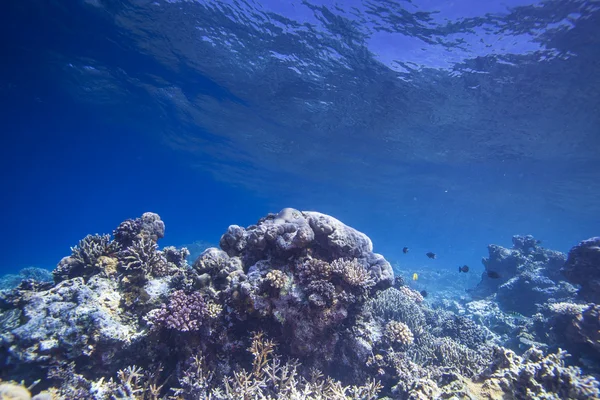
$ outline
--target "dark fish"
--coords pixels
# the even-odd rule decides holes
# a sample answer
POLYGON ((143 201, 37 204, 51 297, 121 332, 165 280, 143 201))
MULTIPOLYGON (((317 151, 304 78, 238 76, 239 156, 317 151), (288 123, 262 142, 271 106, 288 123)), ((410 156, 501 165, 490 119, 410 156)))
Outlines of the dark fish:
POLYGON ((458 269, 459 273, 462 272, 466 273, 469 272, 469 267, 467 265, 463 265, 461 268, 459 265, 458 269))
POLYGON ((408 247, 404 247, 402 250, 404 254, 407 254, 409 252, 409 248, 408 247))
POLYGON ((487 276, 492 279, 496 279, 500 278, 500 274, 494 271, 487 271, 487 276))
POLYGON ((435 259, 436 258, 436 254, 431 252, 427 252, 429 253, 426 253, 426 256, 431 259, 435 259))
POLYGON ((428 295, 428 292, 425 290, 421 290, 420 293, 425 299, 428 295))

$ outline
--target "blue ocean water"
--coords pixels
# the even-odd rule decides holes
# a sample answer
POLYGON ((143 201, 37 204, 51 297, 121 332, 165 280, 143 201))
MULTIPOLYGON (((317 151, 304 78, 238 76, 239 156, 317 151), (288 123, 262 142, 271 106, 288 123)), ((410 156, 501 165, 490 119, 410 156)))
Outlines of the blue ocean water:
POLYGON ((1 67, 2 169, 5 173, 2 216, 4 231, 0 264, 5 272, 31 265, 51 268, 87 232, 108 232, 120 221, 147 211, 157 211, 169 225, 168 244, 180 245, 198 240, 216 242, 229 224, 249 225, 268 212, 276 212, 286 206, 329 213, 371 236, 378 252, 413 266, 428 264, 423 252, 438 252, 437 268, 453 268, 458 262, 478 265, 488 243, 509 244, 512 234, 533 234, 551 248, 566 251, 580 240, 593 235, 599 221, 599 103, 597 3, 581 1, 452 2, 227 2, 99 1, 10 1, 2 14, 3 60, 1 67), (413 250, 404 258, 399 250, 405 245, 413 250))
MULTIPOLYGON (((550 249, 565 253, 583 240, 600 235, 600 2, 592 0, 454 0, 264 0, 22 0, 4 2, 0 16, 1 53, 0 72, 0 167, 2 171, 0 275, 10 274, 10 285, 40 273, 28 266, 51 270, 89 233, 111 233, 122 222, 151 212, 159 214, 167 229, 159 248, 188 246, 195 258, 204 247, 217 246, 230 225, 251 226, 265 216, 288 208, 325 213, 366 234, 411 289, 429 292, 430 298, 463 301, 453 312, 469 312, 467 290, 490 283, 481 258, 495 259, 487 245, 513 246, 512 235, 534 235, 544 250, 517 249, 527 268, 517 274, 510 293, 519 293, 519 280, 538 270, 533 292, 548 289, 542 302, 562 302, 561 289, 550 249), (470 266, 470 273, 456 272, 462 264, 470 266)), ((0 328, 19 319, 1 300, 0 328)), ((518 326, 494 331, 507 347, 518 326)), ((507 313, 524 314, 506 298, 498 300, 507 313)), ((117 257, 108 245, 103 257, 117 257)), ((569 301, 584 301, 569 291, 569 301)))

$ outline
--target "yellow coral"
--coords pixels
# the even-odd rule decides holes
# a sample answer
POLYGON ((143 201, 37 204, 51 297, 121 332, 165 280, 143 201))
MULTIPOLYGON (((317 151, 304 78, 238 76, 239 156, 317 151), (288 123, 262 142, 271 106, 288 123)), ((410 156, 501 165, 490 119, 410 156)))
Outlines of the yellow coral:
POLYGON ((278 270, 273 270, 269 272, 268 272, 266 276, 267 281, 269 281, 270 285, 274 288, 279 289, 283 288, 285 285, 287 280, 286 276, 282 271, 278 270))
POLYGON ((221 313, 223 309, 223 307, 219 304, 212 302, 211 302, 207 304, 207 314, 209 317, 214 319, 218 317, 221 313))
POLYGON ((21 385, 11 382, 2 382, 0 385, 0 400, 31 400, 31 394, 28 389, 21 385))
POLYGON ((373 286, 375 282, 371 276, 369 271, 355 258, 351 260, 337 259, 332 262, 332 266, 335 271, 342 275, 343 279, 352 286, 356 286, 368 288, 373 286))
POLYGON ((115 258, 106 256, 102 256, 97 259, 96 265, 102 272, 108 276, 113 276, 117 272, 118 260, 115 258))
POLYGON ((409 327, 405 324, 401 322, 397 321, 390 321, 386 326, 386 336, 390 341, 406 345, 413 343, 414 337, 409 327))

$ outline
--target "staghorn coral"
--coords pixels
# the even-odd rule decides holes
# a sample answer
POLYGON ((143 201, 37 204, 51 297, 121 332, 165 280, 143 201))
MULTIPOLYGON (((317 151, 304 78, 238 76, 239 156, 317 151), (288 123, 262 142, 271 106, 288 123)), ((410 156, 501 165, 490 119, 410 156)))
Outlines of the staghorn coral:
POLYGON ((254 335, 248 351, 252 354, 253 360, 250 370, 236 370, 231 375, 224 377, 220 385, 216 380, 213 373, 208 370, 205 357, 201 355, 192 358, 182 377, 178 380, 181 387, 174 389, 174 394, 185 398, 216 399, 243 399, 258 398, 287 400, 292 399, 321 400, 337 400, 351 398, 368 400, 376 399, 382 388, 378 381, 368 380, 364 386, 344 386, 340 382, 330 378, 324 379, 321 373, 313 370, 310 377, 306 380, 298 371, 300 365, 295 359, 284 363, 275 352, 276 347, 274 342, 265 338, 263 332, 259 332, 254 335))
POLYGON ((168 275, 170 271, 166 258, 158 250, 158 245, 153 241, 143 237, 136 241, 130 246, 120 252, 118 256, 119 260, 119 268, 127 274, 135 274, 146 277, 147 275, 152 276, 159 277, 168 275))
POLYGON ((477 351, 471 349, 447 337, 439 338, 427 333, 415 340, 415 345, 410 347, 405 353, 407 358, 420 366, 432 368, 442 368, 454 371, 468 377, 473 377, 482 372, 488 364, 491 359, 492 349, 482 345, 477 351))
MULTIPOLYGON (((208 314, 207 306, 200 292, 195 292, 187 295, 183 290, 179 290, 172 293, 167 304, 163 304, 161 308, 150 311, 146 318, 151 325, 156 328, 163 328, 175 330, 183 332, 196 331, 200 329, 204 319, 208 314)), ((210 311, 214 314, 216 310, 214 308, 210 311)))
POLYGON ((405 324, 401 322, 395 321, 391 321, 386 324, 385 335, 388 340, 393 343, 398 343, 402 345, 408 345, 413 343, 414 339, 413 335, 409 327, 405 324))
POLYGON ((332 270, 342 277, 345 282, 354 287, 358 287, 364 289, 368 289, 374 286, 375 282, 370 275, 369 271, 355 258, 351 259, 352 260, 336 259, 331 264, 332 270))
POLYGON ((76 246, 71 248, 71 255, 62 259, 52 273, 56 282, 60 282, 75 277, 82 277, 87 278, 102 271, 101 266, 97 263, 102 256, 109 256, 118 250, 118 246, 110 239, 110 235, 97 235, 88 235, 83 239, 76 246))

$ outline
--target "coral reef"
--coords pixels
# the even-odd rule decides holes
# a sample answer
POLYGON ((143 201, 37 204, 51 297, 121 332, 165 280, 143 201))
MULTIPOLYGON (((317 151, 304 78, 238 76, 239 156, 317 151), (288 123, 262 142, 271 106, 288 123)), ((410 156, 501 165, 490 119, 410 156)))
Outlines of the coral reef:
MULTIPOLYGON (((0 292, 0 378, 36 383, 37 399, 252 399, 366 399, 501 398, 492 396, 592 396, 597 395, 597 381, 564 364, 564 353, 545 355, 538 350, 529 350, 523 358, 501 347, 490 347, 500 340, 489 330, 496 327, 512 333, 521 327, 528 344, 536 344, 525 332, 525 327, 542 327, 545 319, 533 318, 518 326, 487 299, 464 304, 462 315, 430 306, 420 293, 402 284, 384 257, 374 252, 369 237, 325 214, 286 209, 277 214, 269 214, 250 227, 230 226, 220 239, 220 248, 206 248, 189 266, 189 250, 170 246, 160 249, 158 242, 166 231, 159 215, 151 213, 122 222, 111 235, 90 235, 81 240, 53 271, 53 282, 26 280, 11 289, 0 292)), ((542 309, 568 322, 562 331, 552 330, 556 342, 567 340, 598 352, 598 306, 554 302, 542 309)), ((553 256, 528 237, 515 240, 515 249, 503 253, 515 258, 514 276, 524 276, 552 264, 553 256)), ((29 390, 10 382, 0 384, 0 391, 12 391, 31 399, 29 390)))
POLYGON ((577 289, 567 282, 560 280, 560 270, 566 259, 564 254, 541 247, 538 241, 531 236, 513 236, 513 249, 508 249, 495 245, 488 246, 489 257, 482 260, 486 270, 482 275, 481 281, 471 293, 475 299, 481 299, 495 295, 498 302, 505 311, 515 312, 526 315, 532 315, 537 312, 540 305, 549 301, 569 301, 573 299, 577 289))
POLYGON ((493 364, 478 378, 483 381, 483 386, 491 389, 497 388, 506 393, 511 393, 514 398, 575 399, 594 399, 599 398, 598 381, 589 376, 583 376, 578 368, 565 365, 566 352, 559 349, 557 353, 545 355, 540 350, 533 348, 529 350, 521 357, 509 350, 502 348, 495 348, 493 364))
POLYGON ((7 274, 0 277, 0 290, 9 290, 17 287, 26 281, 30 284, 37 283, 39 284, 53 282, 53 277, 52 272, 44 268, 30 267, 22 268, 17 274, 7 274))
POLYGON ((567 260, 561 271, 568 281, 575 284, 580 285, 579 295, 586 301, 596 303, 600 303, 600 236, 583 241, 572 248, 569 252, 567 260))

